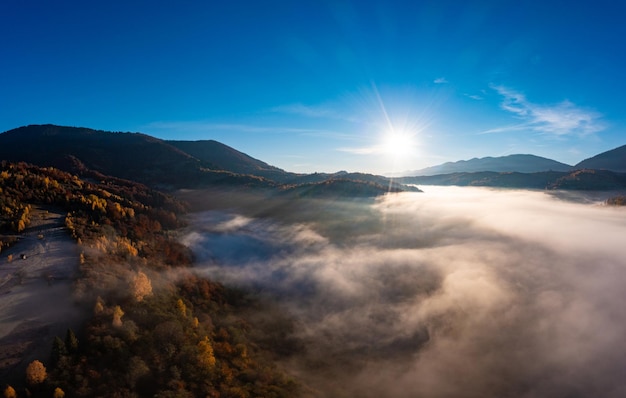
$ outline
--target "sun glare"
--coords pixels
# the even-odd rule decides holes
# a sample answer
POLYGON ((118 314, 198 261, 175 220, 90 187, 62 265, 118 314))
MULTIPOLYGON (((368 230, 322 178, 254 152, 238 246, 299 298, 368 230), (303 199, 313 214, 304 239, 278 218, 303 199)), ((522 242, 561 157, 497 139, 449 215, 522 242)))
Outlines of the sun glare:
POLYGON ((414 150, 415 143, 412 135, 406 132, 388 131, 382 138, 382 142, 381 147, 383 152, 388 155, 402 157, 411 154, 414 150))

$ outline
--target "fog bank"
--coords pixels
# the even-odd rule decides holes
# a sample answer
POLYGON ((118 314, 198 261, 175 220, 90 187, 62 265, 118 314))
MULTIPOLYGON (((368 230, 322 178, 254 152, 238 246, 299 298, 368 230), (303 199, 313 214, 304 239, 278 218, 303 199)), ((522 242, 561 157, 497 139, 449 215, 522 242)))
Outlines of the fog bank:
POLYGON ((540 192, 494 190, 478 188, 428 187, 425 193, 389 195, 374 202, 313 202, 289 208, 281 217, 254 217, 249 207, 245 216, 235 211, 209 211, 197 214, 184 240, 197 254, 199 271, 215 279, 246 287, 275 301, 296 320, 294 335, 303 347, 284 360, 284 365, 308 383, 312 396, 411 397, 553 397, 626 397, 626 348, 622 342, 626 332, 626 246, 626 209, 567 202, 540 192))

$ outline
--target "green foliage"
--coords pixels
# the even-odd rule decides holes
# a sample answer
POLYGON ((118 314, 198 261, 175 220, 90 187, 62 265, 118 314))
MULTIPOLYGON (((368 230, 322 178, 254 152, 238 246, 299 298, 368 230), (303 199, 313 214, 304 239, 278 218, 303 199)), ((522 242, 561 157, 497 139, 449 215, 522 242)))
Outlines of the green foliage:
POLYGON ((68 329, 66 333, 65 342, 65 346, 68 352, 69 353, 74 354, 78 352, 79 345, 79 341, 75 335, 72 329, 68 329))

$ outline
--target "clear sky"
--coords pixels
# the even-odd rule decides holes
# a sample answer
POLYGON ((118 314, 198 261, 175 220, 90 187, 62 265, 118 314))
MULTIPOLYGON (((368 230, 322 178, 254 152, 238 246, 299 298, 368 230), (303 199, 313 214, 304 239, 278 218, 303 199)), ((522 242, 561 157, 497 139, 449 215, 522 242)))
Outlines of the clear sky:
POLYGON ((28 124, 51 123, 107 130, 141 132, 166 139, 196 140, 212 138, 288 171, 301 172, 349 170, 379 173, 423 168, 448 161, 527 152, 571 164, 626 143, 626 1, 495 0, 491 1, 313 1, 169 1, 1 0, 0 5, 0 132, 28 124))

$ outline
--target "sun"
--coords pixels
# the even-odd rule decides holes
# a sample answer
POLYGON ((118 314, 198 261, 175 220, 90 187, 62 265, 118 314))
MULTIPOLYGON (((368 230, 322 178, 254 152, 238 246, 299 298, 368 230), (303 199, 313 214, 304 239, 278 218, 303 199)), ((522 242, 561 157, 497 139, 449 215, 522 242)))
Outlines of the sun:
POLYGON ((414 135, 404 131, 398 131, 392 130, 384 133, 382 137, 381 150, 384 154, 392 156, 403 157, 407 156, 413 153, 415 148, 415 144, 414 135))

